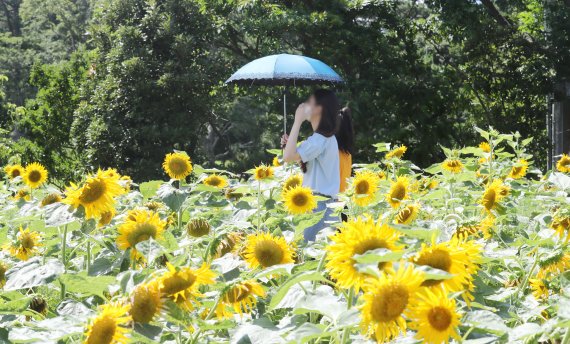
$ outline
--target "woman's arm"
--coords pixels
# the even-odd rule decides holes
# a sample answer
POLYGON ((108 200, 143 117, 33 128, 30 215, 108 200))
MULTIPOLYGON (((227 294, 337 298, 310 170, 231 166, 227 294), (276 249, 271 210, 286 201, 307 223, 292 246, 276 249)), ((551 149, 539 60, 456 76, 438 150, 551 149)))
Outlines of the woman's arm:
POLYGON ((289 135, 286 139, 286 143, 283 154, 283 158, 285 162, 296 162, 302 159, 297 151, 297 142, 300 129, 301 125, 303 121, 307 120, 307 115, 304 108, 306 105, 303 103, 298 106, 295 115, 295 119, 289 135))

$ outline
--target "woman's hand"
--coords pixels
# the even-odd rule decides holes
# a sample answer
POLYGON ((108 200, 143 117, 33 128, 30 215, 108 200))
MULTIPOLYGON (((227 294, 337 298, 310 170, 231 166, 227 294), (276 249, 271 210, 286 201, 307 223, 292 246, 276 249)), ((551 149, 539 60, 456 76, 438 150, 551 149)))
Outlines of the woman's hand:
POLYGON ((283 134, 285 135, 282 135, 281 140, 281 148, 283 148, 286 146, 289 136, 287 134, 283 134))
POLYGON ((295 121, 297 121, 300 123, 301 123, 306 120, 309 120, 310 113, 308 110, 307 112, 308 106, 306 103, 302 103, 298 105, 298 106, 295 113, 295 121))

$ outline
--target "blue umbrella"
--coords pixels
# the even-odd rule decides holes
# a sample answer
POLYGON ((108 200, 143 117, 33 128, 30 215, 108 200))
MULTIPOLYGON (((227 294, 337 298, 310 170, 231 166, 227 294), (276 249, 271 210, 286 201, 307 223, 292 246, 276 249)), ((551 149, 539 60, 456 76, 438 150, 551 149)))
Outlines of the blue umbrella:
POLYGON ((227 84, 251 85, 262 85, 285 86, 283 94, 284 106, 284 131, 287 132, 286 117, 286 87, 291 86, 312 85, 326 83, 343 83, 343 80, 334 70, 324 63, 316 59, 300 55, 286 54, 278 54, 263 57, 250 62, 243 66, 224 82, 227 84))

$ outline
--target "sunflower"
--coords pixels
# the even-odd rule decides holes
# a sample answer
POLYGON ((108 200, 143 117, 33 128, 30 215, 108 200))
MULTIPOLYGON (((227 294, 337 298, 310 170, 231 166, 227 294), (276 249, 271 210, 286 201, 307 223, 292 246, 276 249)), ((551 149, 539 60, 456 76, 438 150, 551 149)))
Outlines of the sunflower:
POLYGON ((563 251, 561 251, 553 254, 548 257, 540 262, 539 263, 540 268, 536 278, 544 278, 548 277, 552 275, 558 275, 565 272, 570 269, 570 254, 563 251))
POLYGON ((96 317, 93 318, 87 328, 85 344, 99 344, 122 343, 127 343, 127 338, 126 336, 127 328, 123 326, 132 320, 128 317, 129 306, 116 303, 112 303, 110 304, 106 304, 100 307, 100 310, 96 317))
POLYGON ((217 246, 215 251, 214 258, 218 258, 223 256, 228 253, 232 252, 243 240, 243 234, 239 232, 230 232, 221 239, 217 246))
POLYGON ((190 236, 195 237, 201 237, 209 234, 211 229, 211 226, 206 219, 201 218, 197 218, 189 221, 186 226, 187 232, 190 236))
POLYGON ((44 166, 36 162, 29 164, 25 167, 23 175, 23 180, 25 184, 32 188, 37 188, 46 182, 48 177, 48 173, 44 166))
POLYGON ((566 154, 562 154, 561 158, 558 161, 556 167, 557 165, 557 170, 560 172, 566 173, 570 173, 570 156, 569 156, 566 154))
POLYGON ((280 237, 274 236, 268 233, 262 232, 248 235, 246 239, 246 248, 244 253, 244 257, 246 261, 251 268, 256 268, 258 267, 265 268, 280 264, 293 263, 294 248, 286 242, 284 237, 280 237))
POLYGON ((417 331, 416 338, 422 340, 423 343, 433 344, 448 343, 450 338, 460 341, 460 337, 457 330, 459 324, 460 315, 456 310, 456 302, 452 299, 448 299, 446 295, 442 290, 438 289, 432 291, 425 289, 418 293, 417 302, 410 305, 409 310, 406 314, 411 320, 410 328, 417 331))
POLYGON ((24 172, 24 168, 20 165, 18 164, 14 164, 16 165, 9 165, 4 168, 5 173, 8 175, 9 179, 13 179, 19 176, 22 176, 24 172))
POLYGON ((519 179, 525 176, 527 172, 528 164, 527 160, 523 159, 519 159, 516 164, 512 167, 508 175, 508 178, 517 179, 519 179))
POLYGON ((392 181, 390 189, 386 196, 387 202, 394 208, 399 207, 401 201, 405 199, 409 198, 409 193, 408 191, 410 183, 408 177, 404 176, 399 176, 396 181, 392 181))
POLYGON ((116 210, 112 209, 101 214, 101 215, 98 221, 98 227, 103 227, 107 225, 111 222, 115 215, 115 211, 116 210))
POLYGON ((103 169, 103 174, 108 177, 113 178, 119 179, 121 176, 115 168, 108 168, 104 170, 103 169))
POLYGON ((30 231, 28 227, 24 230, 21 225, 20 227, 16 239, 9 248, 11 255, 23 261, 27 260, 32 256, 37 253, 41 244, 40 242, 41 238, 39 233, 30 231))
POLYGON ((397 146, 393 149, 386 153, 385 158, 387 159, 391 159, 395 157, 397 158, 401 158, 407 150, 407 147, 404 145, 400 146, 397 146))
POLYGON ((256 180, 262 180, 273 177, 274 172, 272 166, 261 165, 256 167, 254 172, 254 176, 256 180))
POLYGON ((114 206, 115 202, 114 197, 122 194, 125 192, 118 182, 118 177, 111 177, 100 170, 95 174, 88 177, 83 186, 79 187, 73 183, 67 188, 66 195, 63 202, 71 205, 75 208, 82 206, 85 211, 85 216, 87 219, 99 217, 106 212, 114 210, 114 206))
POLYGON ((238 201, 242 196, 243 198, 244 194, 240 192, 237 192, 236 189, 232 188, 226 188, 224 194, 224 196, 227 200, 232 201, 238 201))
POLYGON ((130 300, 130 306, 129 313, 134 321, 140 323, 150 323, 162 310, 164 301, 161 296, 160 287, 158 281, 151 281, 151 282, 139 285, 133 290, 130 300))
POLYGON ((294 214, 302 214, 310 212, 317 207, 317 203, 311 189, 300 185, 289 189, 285 191, 282 195, 284 202, 285 206, 289 213, 294 214))
POLYGON ((250 313, 254 308, 257 302, 256 296, 261 297, 265 297, 265 292, 261 284, 260 284, 254 280, 249 280, 237 283, 224 290, 221 295, 217 306, 215 312, 218 319, 229 318, 233 314, 226 309, 231 306, 235 312, 241 315, 245 313, 250 313))
POLYGON ((61 196, 58 192, 54 192, 47 195, 42 199, 40 206, 42 207, 62 201, 62 197, 61 196))
POLYGON ((377 278, 369 278, 364 285, 363 303, 359 307, 361 314, 361 327, 368 336, 374 336, 378 343, 382 343, 390 340, 406 330, 406 322, 403 315, 407 307, 414 302, 415 296, 423 280, 422 273, 416 270, 410 265, 405 266, 402 264, 398 270, 392 274, 382 274, 377 278))
MULTIPOLYGON (((401 251, 404 247, 397 245, 400 234, 387 224, 381 224, 381 222, 374 223, 373 219, 368 217, 349 220, 351 221, 341 223, 340 231, 329 238, 334 242, 326 247, 327 254, 326 258, 327 260, 326 267, 331 277, 337 281, 337 285, 346 289, 353 287, 356 291, 360 290, 366 278, 371 276, 361 272, 354 266, 356 262, 353 257, 357 254, 363 254, 371 250, 382 248, 392 251, 401 251)), ((379 263, 378 268, 385 271, 390 270, 392 266, 391 262, 379 263)))
POLYGON ((186 178, 191 173, 193 169, 190 157, 186 153, 176 152, 174 153, 170 153, 166 155, 163 164, 163 169, 168 175, 171 179, 181 180, 186 178))
POLYGON ((272 161, 272 165, 275 167, 279 167, 281 165, 279 160, 278 156, 275 156, 272 161))
POLYGON ((486 211, 490 212, 497 207, 500 201, 508 194, 509 188, 503 184, 500 179, 496 179, 489 185, 488 185, 483 194, 482 198, 480 202, 484 207, 486 211))
POLYGON ((380 170, 377 172, 377 176, 379 180, 386 180, 387 178, 386 172, 382 170, 380 170))
POLYGON ((194 269, 187 267, 176 268, 169 263, 166 263, 168 270, 158 280, 161 293, 173 300, 173 301, 186 310, 193 310, 192 300, 197 302, 196 298, 201 295, 198 289, 201 285, 215 284, 214 278, 217 276, 206 263, 202 264, 200 268, 194 269))
POLYGON ((488 216, 478 223, 465 223, 457 227, 452 236, 452 238, 460 240, 466 240, 471 237, 479 237, 483 236, 484 239, 490 239, 491 237, 490 229, 494 224, 494 219, 492 216, 488 216))
POLYGON ((488 153, 492 152, 491 151, 491 147, 488 142, 484 142, 486 141, 479 143, 479 148, 483 150, 483 152, 488 153))
POLYGON ((566 213, 566 214, 559 213, 561 214, 555 214, 555 215, 551 224, 550 227, 555 230, 560 239, 566 242, 570 241, 570 214, 566 213))
POLYGON ((158 213, 146 210, 133 210, 129 212, 125 221, 118 229, 119 235, 116 240, 118 247, 122 250, 131 249, 132 258, 135 258, 139 256, 135 246, 140 242, 147 240, 152 237, 153 239, 158 240, 162 237, 162 234, 166 225, 166 222, 160 219, 158 213))
POLYGON ((303 178, 301 174, 296 174, 288 177, 283 184, 282 188, 282 192, 284 192, 288 190, 297 186, 301 186, 303 181, 303 178))
POLYGON ((460 160, 458 159, 446 159, 442 164, 443 169, 444 169, 452 173, 459 173, 463 170, 464 166, 460 160))
POLYGON ((213 174, 204 179, 203 183, 206 185, 215 187, 220 189, 226 187, 228 184, 227 178, 223 176, 215 174, 213 174))
POLYGON ((545 283, 545 280, 541 278, 531 278, 530 280, 529 278, 530 286, 531 290, 534 297, 538 300, 543 300, 548 299, 549 295, 549 290, 545 283))
POLYGON ((0 290, 6 283, 6 273, 8 269, 8 267, 2 262, 0 262, 0 290))
POLYGON ((144 206, 148 209, 152 211, 157 211, 164 206, 163 205, 163 204, 159 202, 155 201, 149 201, 151 202, 147 202, 144 206))
POLYGON ((394 220, 394 223, 399 224, 408 224, 415 220, 417 217, 419 213, 420 207, 420 205, 416 203, 417 204, 411 204, 407 205, 399 211, 394 220))
POLYGON ((19 189, 15 196, 14 197, 15 200, 18 200, 22 199, 26 201, 30 201, 31 199, 31 195, 29 190, 25 189, 19 189))
POLYGON ((482 261, 481 252, 481 246, 471 241, 461 241, 453 239, 447 242, 437 243, 433 242, 429 245, 422 243, 421 250, 411 259, 413 263, 422 266, 427 266, 447 272, 453 276, 448 279, 428 279, 423 282, 421 286, 431 287, 442 286, 446 292, 460 292, 464 291, 464 297, 466 301, 471 301, 472 297, 471 293, 473 275, 477 272, 482 261))
POLYGON ((378 188, 379 179, 377 175, 369 171, 357 171, 352 182, 352 188, 354 193, 353 200, 357 205, 361 206, 365 206, 371 203, 374 199, 376 192, 378 188))

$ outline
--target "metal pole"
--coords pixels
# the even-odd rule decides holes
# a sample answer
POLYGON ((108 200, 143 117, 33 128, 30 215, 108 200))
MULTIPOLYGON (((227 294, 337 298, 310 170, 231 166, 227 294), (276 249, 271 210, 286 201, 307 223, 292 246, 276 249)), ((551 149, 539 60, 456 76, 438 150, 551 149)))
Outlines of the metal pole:
POLYGON ((284 134, 287 134, 287 127, 286 108, 286 100, 287 86, 284 86, 283 95, 283 120, 284 130, 284 134))

